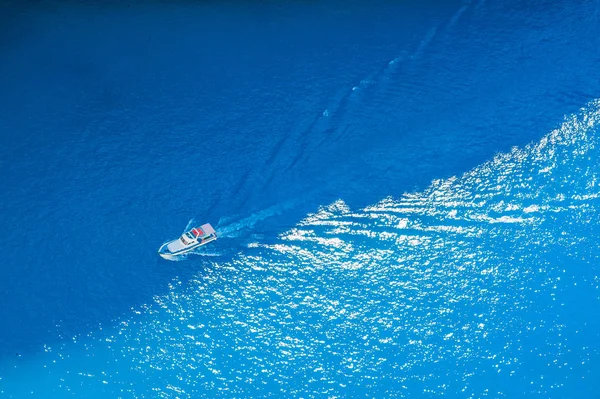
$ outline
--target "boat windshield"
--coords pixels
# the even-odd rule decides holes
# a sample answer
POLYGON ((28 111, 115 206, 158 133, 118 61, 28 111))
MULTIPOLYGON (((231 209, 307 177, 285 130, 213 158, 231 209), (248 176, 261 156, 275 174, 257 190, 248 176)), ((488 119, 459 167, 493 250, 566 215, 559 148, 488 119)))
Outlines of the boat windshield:
POLYGON ((195 240, 196 238, 191 232, 187 232, 186 235, 187 238, 191 240, 195 240))

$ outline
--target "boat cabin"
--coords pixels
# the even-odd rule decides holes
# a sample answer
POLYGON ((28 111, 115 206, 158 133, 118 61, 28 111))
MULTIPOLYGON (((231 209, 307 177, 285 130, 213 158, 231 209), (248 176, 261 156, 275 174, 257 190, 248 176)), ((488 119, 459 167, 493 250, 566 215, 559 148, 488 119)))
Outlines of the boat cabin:
POLYGON ((210 224, 205 224, 198 228, 193 228, 189 231, 183 234, 180 239, 185 246, 195 243, 197 241, 203 241, 213 237, 216 238, 216 233, 210 224))

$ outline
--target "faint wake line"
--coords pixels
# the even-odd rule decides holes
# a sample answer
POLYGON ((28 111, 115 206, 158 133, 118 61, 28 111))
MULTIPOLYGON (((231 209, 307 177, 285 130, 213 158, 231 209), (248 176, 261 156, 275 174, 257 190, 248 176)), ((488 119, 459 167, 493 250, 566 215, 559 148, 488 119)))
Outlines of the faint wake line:
POLYGON ((219 223, 216 228, 219 237, 235 238, 241 235, 241 230, 254 227, 257 223, 266 219, 280 214, 296 205, 299 201, 289 201, 254 213, 247 217, 232 223, 224 225, 221 225, 223 218, 219 223))

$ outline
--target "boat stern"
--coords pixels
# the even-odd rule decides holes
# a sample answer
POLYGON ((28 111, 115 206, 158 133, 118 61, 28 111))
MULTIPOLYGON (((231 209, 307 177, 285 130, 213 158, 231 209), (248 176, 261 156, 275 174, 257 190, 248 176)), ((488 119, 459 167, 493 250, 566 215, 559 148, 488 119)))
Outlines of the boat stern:
POLYGON ((217 237, 216 232, 212 226, 210 224, 206 223, 201 226, 201 228, 207 236, 208 235, 214 235, 215 239, 217 237))

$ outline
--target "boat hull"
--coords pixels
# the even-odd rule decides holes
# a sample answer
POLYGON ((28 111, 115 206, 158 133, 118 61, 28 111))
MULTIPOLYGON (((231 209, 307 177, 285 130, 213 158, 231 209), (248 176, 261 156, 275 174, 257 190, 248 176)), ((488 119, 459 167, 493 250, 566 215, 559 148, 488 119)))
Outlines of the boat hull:
POLYGON ((195 243, 176 251, 170 251, 168 248, 169 244, 179 241, 177 240, 179 239, 170 241, 164 244, 159 248, 158 252, 160 256, 166 259, 175 256, 186 254, 211 242, 216 240, 218 237, 212 237, 204 240, 205 241, 195 243))

